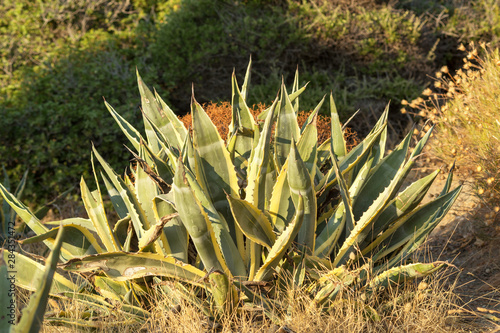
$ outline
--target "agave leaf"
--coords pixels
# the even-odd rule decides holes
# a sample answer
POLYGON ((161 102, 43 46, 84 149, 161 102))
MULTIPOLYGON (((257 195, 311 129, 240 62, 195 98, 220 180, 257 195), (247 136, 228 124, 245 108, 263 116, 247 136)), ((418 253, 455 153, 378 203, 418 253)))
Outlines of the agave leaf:
POLYGON ((273 232, 272 227, 270 222, 263 212, 247 201, 231 197, 233 196, 227 195, 233 215, 236 221, 246 237, 250 238, 252 241, 257 243, 270 249, 276 240, 276 236, 273 232))
POLYGON ((141 239, 144 233, 150 227, 148 220, 142 207, 133 191, 113 170, 109 165, 101 156, 93 146, 93 152, 99 161, 109 179, 119 194, 131 218, 133 226, 138 238, 141 239))
POLYGON ((123 314, 136 320, 146 319, 150 317, 150 313, 142 308, 127 304, 125 302, 121 303, 119 308, 117 309, 115 305, 110 303, 105 297, 98 295, 85 293, 63 292, 59 294, 52 295, 52 297, 59 299, 64 302, 75 302, 80 303, 90 309, 91 311, 96 310, 102 315, 109 316, 113 313, 117 312, 123 314))
POLYGON ((380 215, 374 220, 370 233, 360 247, 363 251, 363 256, 374 248, 371 246, 367 247, 368 244, 374 240, 372 235, 377 235, 393 222, 408 212, 410 212, 420 203, 431 186, 434 180, 437 176, 440 170, 437 170, 429 175, 416 181, 409 186, 388 204, 380 215))
POLYGON ((346 155, 347 151, 342 129, 339 118, 336 106, 333 97, 332 92, 330 95, 330 106, 331 128, 331 148, 333 153, 340 161, 346 155))
POLYGON ((294 207, 288 182, 288 160, 282 167, 274 185, 269 206, 269 214, 271 215, 274 228, 281 232, 285 229, 294 213, 294 207))
POLYGON ((94 286, 98 291, 100 295, 106 298, 115 300, 120 302, 124 300, 124 296, 129 290, 125 281, 116 281, 112 279, 108 278, 104 276, 94 276, 94 286))
POLYGON ((416 145, 409 159, 410 160, 411 160, 419 155, 421 155, 420 154, 428 141, 432 133, 435 126, 433 125, 422 138, 416 145))
POLYGON ((165 293, 169 300, 173 300, 181 306, 183 300, 199 309, 201 313, 208 317, 214 317, 214 313, 207 303, 209 302, 205 299, 200 299, 196 294, 196 290, 186 288, 182 283, 175 282, 173 283, 169 283, 161 282, 161 290, 165 293))
MULTIPOLYGON (((13 325, 14 326, 16 321, 15 310, 17 306, 16 299, 13 294, 11 290, 11 282, 7 266, 3 259, 3 254, 0 258, 0 305, 2 309, 2 319, 0 322, 0 331, 8 333, 14 331, 13 325)), ((0 250, 2 254, 7 251, 3 250, 0 250)))
POLYGON ((346 212, 344 203, 343 202, 339 205, 338 205, 334 215, 327 221, 326 225, 316 239, 314 255, 320 257, 328 257, 335 247, 342 233, 343 233, 346 221, 346 212))
POLYGON ((322 143, 317 149, 317 164, 320 169, 331 157, 330 151, 331 141, 331 137, 330 137, 322 143))
POLYGON ((304 204, 304 215, 302 225, 298 235, 298 242, 302 249, 311 252, 315 249, 315 234, 317 223, 316 215, 317 213, 317 208, 316 197, 311 176, 308 171, 307 168, 300 155, 293 139, 289 157, 288 180, 293 201, 298 206, 299 197, 302 197, 304 204))
MULTIPOLYGON (((339 164, 339 169, 343 176, 344 175, 355 167, 366 155, 370 153, 372 147, 377 141, 385 128, 386 122, 384 125, 379 127, 369 135, 346 155, 339 164)), ((320 196, 318 198, 318 203, 324 202, 329 191, 337 182, 336 175, 333 168, 325 176, 320 183, 316 185, 316 192, 320 192, 320 196)))
MULTIPOLYGON (((3 229, 1 235, 8 235, 8 230, 9 222, 15 222, 16 218, 16 213, 9 205, 5 199, 2 204, 3 208, 3 229)), ((23 175, 16 188, 13 194, 17 199, 21 199, 21 197, 25 187, 28 173, 27 169, 23 174, 23 175)), ((6 187, 7 191, 10 191, 10 185, 9 178, 7 174, 6 170, 2 164, 4 175, 4 183, 6 187)))
POLYGON ((344 206, 345 216, 346 222, 345 222, 347 233, 349 233, 354 229, 355 225, 355 220, 354 215, 352 209, 352 199, 347 186, 346 181, 339 169, 337 159, 335 155, 331 155, 333 156, 333 167, 339 184, 340 192, 342 198, 342 202, 344 206))
POLYGON ((144 141, 140 133, 128 122, 115 111, 112 106, 105 101, 105 105, 110 113, 118 124, 122 130, 122 131, 132 144, 137 151, 139 151, 140 141, 144 141))
MULTIPOLYGON (((291 103, 295 102, 300 95, 304 92, 306 88, 309 83, 306 83, 303 87, 299 89, 292 92, 288 97, 291 103)), ((298 112, 295 109, 294 107, 294 112, 298 112)))
POLYGON ((264 126, 257 144, 250 157, 248 171, 248 184, 246 188, 246 195, 245 199, 260 209, 262 210, 266 207, 265 198, 266 185, 265 183, 269 158, 270 144, 269 144, 271 133, 272 120, 277 103, 276 100, 271 107, 270 111, 265 121, 264 126))
POLYGON ((412 134, 413 133, 409 133, 396 149, 395 149, 378 164, 371 173, 370 177, 365 182, 360 194, 360 200, 356 200, 353 207, 353 212, 356 220, 358 220, 361 216, 373 203, 380 194, 392 181, 403 164, 405 160, 412 134))
MULTIPOLYGON (((243 260, 244 256, 244 248, 243 235, 240 230, 234 224, 234 220, 230 220, 233 226, 236 237, 236 244, 230 233, 230 230, 227 222, 223 215, 218 212, 213 204, 205 194, 205 192, 194 176, 189 170, 185 170, 185 176, 190 187, 196 198, 201 204, 208 218, 213 230, 215 238, 220 247, 224 259, 233 275, 236 276, 246 276, 246 271, 245 264, 243 260)), ((195 156, 199 161, 198 153, 199 152, 195 151, 195 156)))
POLYGON ((326 95, 325 95, 308 117, 306 121, 302 126, 300 131, 301 135, 302 135, 307 126, 316 118, 319 113, 319 111, 321 108, 324 102, 326 95))
MULTIPOLYGON (((317 144, 318 140, 316 123, 317 125, 317 114, 313 113, 314 115, 310 122, 305 128, 297 144, 298 151, 310 175, 314 179, 317 167, 317 144)), ((312 184, 314 185, 314 181, 312 184)))
POLYGON ((297 142, 299 138, 300 132, 297 121, 297 117, 283 83, 282 82, 281 97, 284 107, 281 107, 278 114, 276 128, 275 132, 274 149, 275 158, 277 163, 278 169, 281 169, 288 157, 291 147, 292 140, 297 142))
POLYGON ((63 268, 68 271, 85 272, 90 272, 99 269, 103 270, 107 277, 111 278, 117 281, 124 281, 141 278, 152 275, 177 279, 192 284, 201 286, 200 281, 204 278, 205 273, 191 265, 180 262, 173 258, 151 253, 135 253, 111 252, 97 255, 88 256, 71 260, 64 264, 63 268))
MULTIPOLYGON (((139 239, 139 250, 142 251, 148 246, 154 242, 155 252, 160 253, 164 255, 168 254, 167 244, 168 242, 166 237, 163 233, 163 227, 169 220, 156 220, 156 219, 152 203, 154 199, 159 193, 158 184, 141 168, 137 168, 135 179, 135 191, 137 199, 143 209, 148 222, 149 228, 139 239)), ((142 159, 144 155, 144 146, 141 145, 140 153, 142 159)))
POLYGON ((192 139, 190 135, 186 135, 186 139, 182 150, 182 161, 184 164, 190 171, 194 173, 195 171, 195 166, 196 164, 194 156, 194 149, 192 139))
MULTIPOLYGON (((62 258, 66 260, 81 256, 104 252, 103 250, 92 233, 84 227, 77 225, 66 224, 64 227, 65 231, 63 239, 63 246, 61 250, 62 258)), ((18 241, 22 244, 31 244, 48 240, 54 240, 58 232, 61 227, 56 227, 42 234, 18 241)))
POLYGON ((192 105, 193 127, 193 141, 196 152, 195 157, 195 169, 198 181, 211 200, 215 208, 224 218, 228 223, 229 229, 232 237, 236 240, 236 232, 229 204, 226 199, 226 193, 233 195, 238 194, 238 182, 235 170, 230 158, 229 153, 215 126, 203 109, 196 101, 193 96, 192 105))
MULTIPOLYGON (((293 93, 299 90, 299 76, 298 65, 297 68, 295 72, 294 80, 291 93, 293 93)), ((293 103, 294 111, 296 113, 298 113, 299 109, 299 98, 297 95, 297 97, 293 103)))
MULTIPOLYGON (((172 254, 166 237, 164 233, 163 234, 164 227, 169 221, 178 216, 178 213, 172 213, 172 214, 164 216, 154 225, 150 229, 146 231, 144 235, 139 241, 139 251, 143 252, 147 248, 152 244, 159 241, 163 255, 167 255, 172 254)), ((160 253, 160 251, 157 252, 160 253)))
POLYGON ((234 145, 234 151, 236 152, 246 160, 250 157, 253 146, 254 135, 254 131, 258 131, 258 127, 255 122, 251 113, 245 101, 245 98, 239 90, 235 75, 233 71, 232 80, 232 120, 229 129, 230 135, 236 129, 236 134, 234 138, 236 141, 234 145))
MULTIPOLYGON (((38 288, 44 275, 45 267, 41 264, 17 252, 11 253, 4 250, 2 252, 3 259, 7 264, 9 260, 14 260, 15 264, 15 270, 17 271, 15 285, 27 290, 34 291, 38 288), (29 274, 23 274, 20 272, 29 272, 29 274)), ((53 280, 50 291, 50 295, 63 292, 73 292, 79 290, 81 287, 55 271, 53 278, 53 280)))
POLYGON ((188 136, 188 131, 178 117, 155 91, 155 98, 160 104, 162 112, 161 114, 168 119, 168 123, 167 128, 170 128, 176 136, 174 138, 169 132, 168 141, 170 145, 179 149, 182 147, 182 144, 185 140, 186 136, 188 136))
POLYGON ((360 218, 356 223, 354 229, 349 234, 338 253, 334 261, 334 265, 337 266, 346 262, 348 258, 352 254, 356 255, 356 248, 367 236, 370 232, 372 223, 382 210, 395 191, 397 186, 400 182, 400 178, 404 175, 405 170, 402 164, 391 182, 380 194, 373 202, 373 203, 368 209, 360 218))
MULTIPOLYGON (((25 223, 37 234, 42 234, 48 231, 48 230, 30 210, 17 198, 12 194, 0 183, 0 191, 6 203, 9 204, 25 223)), ((53 241, 45 242, 47 246, 52 249, 54 243, 53 241)))
MULTIPOLYGON (((274 186, 269 204, 269 211, 272 217, 272 222, 275 228, 281 232, 286 227, 293 216, 294 212, 294 208, 288 180, 289 160, 287 159, 282 167, 280 172, 274 184, 274 186)), ((317 144, 317 132, 315 118, 314 116, 311 121, 305 128, 297 146, 298 154, 304 158, 304 164, 310 175, 314 175, 316 172, 317 144)))
POLYGON ((99 189, 96 191, 95 196, 90 192, 82 176, 80 184, 81 195, 88 215, 94 227, 94 229, 108 252, 117 251, 121 251, 121 246, 113 233, 110 225, 107 219, 99 189))
POLYGON ((250 85, 251 72, 251 68, 252 62, 251 55, 249 61, 247 68, 244 80, 241 91, 241 95, 246 102, 247 99, 248 91, 249 83, 250 85))
POLYGON ((451 186, 453 179, 453 171, 455 167, 455 160, 453 164, 450 168, 445 185, 442 191, 439 196, 442 196, 448 193, 451 187, 451 186))
POLYGON ((163 158, 167 154, 163 152, 163 146, 158 156, 154 154, 152 150, 146 145, 142 143, 141 148, 143 146, 145 155, 145 160, 150 160, 152 164, 151 167, 145 161, 141 161, 136 154, 132 152, 137 161, 139 165, 157 184, 164 193, 168 193, 170 190, 170 184, 172 183, 174 174, 173 170, 170 165, 165 162, 163 158))
POLYGON ((420 278, 433 273, 443 267, 444 263, 438 262, 426 264, 424 263, 415 263, 404 265, 386 270, 381 273, 374 278, 369 282, 367 287, 369 291, 375 290, 381 287, 387 287, 392 284, 400 284, 403 282, 407 282, 416 278, 420 278))
MULTIPOLYGON (((160 105, 155 96, 144 83, 137 70, 137 80, 142 102, 142 110, 145 116, 160 132, 167 141, 169 145, 180 149, 184 141, 182 135, 178 130, 182 131, 182 127, 179 125, 179 121, 174 120, 168 107, 164 110, 160 105)), ((157 154, 159 150, 155 150, 160 146, 157 143, 159 138, 150 131, 148 131, 148 125, 145 121, 146 132, 149 144, 153 151, 157 154)))
POLYGON ((176 208, 183 223, 188 232, 191 237, 206 270, 217 269, 225 272, 229 272, 222 255, 221 250, 215 238, 215 235, 207 214, 202 205, 195 195, 188 182, 185 176, 185 170, 183 165, 179 160, 178 165, 178 169, 175 175, 173 184, 174 198, 176 204, 176 208))
MULTIPOLYGON (((167 222, 163 228, 163 232, 167 239, 167 244, 165 244, 166 249, 168 247, 169 254, 183 262, 188 262, 188 241, 189 237, 187 231, 179 217, 175 217, 167 222)), ((177 212, 174 207, 165 194, 161 194, 153 200, 153 209, 155 213, 155 218, 158 220, 177 212)))
POLYGON ((257 272, 254 278, 255 281, 264 281, 269 280, 278 264, 290 247, 294 239, 297 235, 302 225, 305 213, 304 206, 304 202, 303 197, 299 196, 296 210, 296 214, 292 222, 288 226, 280 235, 275 242, 264 262, 257 272))
POLYGON ((325 304, 328 300, 333 300, 341 289, 346 286, 350 286, 355 282, 356 278, 354 274, 343 266, 334 268, 327 273, 323 275, 318 279, 317 284, 321 289, 317 292, 314 299, 317 304, 321 305, 325 304))
POLYGON ((379 238, 385 241, 380 245, 383 249, 374 256, 374 260, 378 260, 388 255, 393 251, 403 246, 396 256, 391 259, 389 268, 395 265, 399 262, 402 262, 424 241, 426 237, 437 225, 447 213, 457 198, 460 192, 462 187, 460 186, 447 194, 417 209, 403 218, 394 223, 382 234, 374 241, 380 244, 379 238))
POLYGON ((357 197, 370 169, 374 159, 373 155, 360 169, 356 177, 348 191, 347 190, 347 185, 345 180, 338 170, 338 164, 335 157, 333 165, 337 171, 336 175, 340 182, 342 201, 335 209, 335 214, 328 217, 327 222, 316 240, 317 244, 316 245, 315 254, 324 257, 329 256, 331 252, 334 248, 342 235, 345 227, 345 233, 349 234, 354 227, 354 217, 352 211, 352 203, 357 197), (345 203, 349 203, 349 210, 346 215, 345 203))
POLYGON ((271 159, 268 159, 268 165, 266 174, 265 187, 265 207, 264 205, 265 210, 269 210, 272 194, 273 196, 273 189, 275 184, 277 180, 277 171, 276 166, 273 159, 269 158, 271 159))
POLYGON ((104 173, 100 172, 101 176, 104 181, 105 185, 106 188, 112 204, 114 208, 120 219, 125 219, 128 215, 128 211, 125 202, 118 191, 104 173))
POLYGON ((27 307, 23 309, 23 313, 20 321, 16 326, 16 331, 21 332, 38 332, 42 326, 45 311, 58 259, 60 255, 61 247, 63 243, 64 227, 61 227, 56 237, 52 251, 47 260, 46 267, 34 293, 31 297, 27 307))
POLYGON ((209 282, 211 286, 211 291, 220 314, 231 314, 236 306, 239 300, 238 293, 234 285, 228 278, 225 274, 219 271, 212 271, 208 276, 209 282))
POLYGON ((97 231, 94 227, 91 220, 89 219, 82 218, 76 217, 78 218, 70 218, 62 220, 56 221, 52 221, 44 222, 44 225, 54 226, 58 226, 63 225, 61 226, 72 225, 77 225, 85 228, 92 232, 98 233, 97 232, 97 231))

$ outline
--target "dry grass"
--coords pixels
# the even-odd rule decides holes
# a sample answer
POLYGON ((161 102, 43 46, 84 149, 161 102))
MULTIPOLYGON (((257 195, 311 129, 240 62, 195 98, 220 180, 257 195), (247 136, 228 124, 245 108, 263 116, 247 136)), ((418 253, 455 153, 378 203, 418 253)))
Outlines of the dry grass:
MULTIPOLYGON (((482 202, 482 208, 486 209, 484 216, 487 225, 498 224, 500 220, 500 115, 499 109, 500 101, 500 56, 498 50, 492 50, 482 43, 480 50, 471 44, 469 53, 464 59, 464 67, 452 75, 445 66, 437 74, 433 89, 429 88, 422 92, 424 96, 410 102, 402 111, 411 113, 422 119, 427 119, 437 125, 431 154, 442 161, 451 166, 456 159, 457 168, 464 179, 469 180, 475 187, 476 194, 482 202)), ((466 50, 462 45, 459 50, 466 50)), ((424 129, 430 128, 428 123, 424 129)))
MULTIPOLYGON (((289 283, 281 289, 275 290, 275 298, 279 306, 272 310, 272 320, 266 317, 260 308, 245 306, 239 312, 222 318, 219 323, 215 323, 205 316, 199 309, 188 303, 182 302, 177 306, 172 306, 172 299, 158 293, 151 311, 151 316, 144 324, 121 324, 114 327, 108 326, 114 321, 123 321, 127 318, 115 317, 100 319, 93 322, 95 331, 100 332, 261 332, 405 332, 466 332, 457 314, 462 312, 457 305, 457 298, 453 291, 455 284, 446 282, 452 268, 447 268, 433 277, 414 283, 410 282, 401 287, 389 288, 373 294, 366 294, 363 290, 357 291, 347 288, 341 291, 340 297, 326 309, 321 310, 311 298, 304 287, 300 288, 289 283)), ((55 302, 50 303, 48 311, 64 311, 74 317, 86 310, 74 302, 64 301, 54 306, 55 302)), ((70 332, 83 330, 77 327, 67 328, 45 325, 43 332, 70 332)))

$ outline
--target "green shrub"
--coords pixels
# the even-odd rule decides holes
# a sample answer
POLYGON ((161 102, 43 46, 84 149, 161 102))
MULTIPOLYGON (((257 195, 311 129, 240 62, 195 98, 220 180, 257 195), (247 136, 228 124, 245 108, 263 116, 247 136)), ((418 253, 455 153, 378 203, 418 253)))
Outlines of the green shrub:
POLYGON ((489 49, 483 44, 482 50, 473 47, 464 59, 464 66, 453 75, 445 68, 438 72, 433 92, 430 88, 423 92, 428 96, 411 101, 404 111, 409 111, 419 118, 428 119, 437 125, 436 141, 431 154, 449 165, 455 164, 464 179, 474 179, 473 184, 486 212, 480 211, 483 215, 482 219, 487 226, 499 221, 500 201, 500 120, 498 106, 500 99, 500 54, 498 49, 489 49))
MULTIPOLYGON (((292 0, 260 1, 242 1, 174 0, 163 2, 152 0, 134 0, 125 8, 120 7, 120 2, 77 1, 68 3, 55 0, 40 2, 6 0, 0 4, 0 63, 3 70, 0 74, 0 111, 6 116, 1 119, 0 150, 13 177, 18 179, 27 167, 32 171, 26 191, 28 200, 46 200, 49 193, 67 188, 67 183, 74 183, 81 173, 88 174, 90 166, 77 163, 88 159, 90 140, 97 144, 119 138, 100 115, 104 110, 101 97, 114 99, 125 117, 138 106, 125 103, 135 98, 130 91, 134 68, 138 67, 148 81, 159 83, 156 87, 179 115, 189 110, 189 96, 193 82, 199 102, 228 101, 231 93, 226 79, 234 68, 239 72, 243 70, 251 54, 253 62, 253 78, 250 105, 261 101, 269 105, 275 96, 274 88, 283 80, 291 85, 294 71, 298 65, 302 74, 300 83, 312 82, 308 88, 310 94, 301 100, 301 110, 312 110, 325 91, 333 91, 342 121, 359 108, 371 117, 381 112, 388 99, 396 110, 401 100, 415 98, 422 89, 427 75, 458 55, 455 49, 458 40, 424 14, 428 10, 433 15, 443 8, 449 11, 451 17, 443 21, 446 26, 453 25, 456 3, 452 1, 428 1, 424 3, 403 0, 394 7, 384 2, 366 0, 361 2, 316 0, 308 2, 292 0), (70 127, 78 129, 85 140, 76 146, 69 146, 65 134, 70 127), (37 151, 36 158, 27 158, 32 151, 37 151)), ((116 167, 122 151, 118 148, 110 148, 111 163, 116 167)), ((474 6, 481 14, 490 7, 494 24, 494 3, 488 7, 474 6)), ((358 122, 362 128, 354 128, 363 135, 364 122, 358 122)))
MULTIPOLYGON (((31 170, 30 181, 25 192, 34 199, 62 191, 76 184, 81 174, 88 174, 89 166, 87 162, 90 155, 89 149, 92 141, 97 146, 113 147, 108 143, 123 140, 121 133, 113 127, 110 119, 106 117, 106 110, 102 108, 103 96, 122 104, 121 111, 125 117, 137 109, 137 105, 126 104, 126 100, 137 97, 137 93, 127 91, 126 87, 134 83, 132 64, 124 60, 116 50, 95 50, 78 51, 58 61, 52 68, 44 69, 25 77, 25 81, 31 81, 29 87, 22 87, 17 105, 3 108, 2 112, 8 116, 2 120, 4 129, 0 135, 1 153, 7 166, 23 165, 31 170)), ((119 161, 124 151, 122 147, 116 146, 107 152, 113 157, 111 163, 119 161)))

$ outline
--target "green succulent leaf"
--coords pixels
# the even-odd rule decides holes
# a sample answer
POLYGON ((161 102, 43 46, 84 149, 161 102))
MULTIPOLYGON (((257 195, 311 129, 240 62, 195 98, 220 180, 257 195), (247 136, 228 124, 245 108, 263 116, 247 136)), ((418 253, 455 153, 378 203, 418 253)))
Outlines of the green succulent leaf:
POLYGON ((124 281, 138 279, 152 275, 178 279, 192 284, 201 286, 205 273, 191 265, 183 263, 172 257, 165 257, 161 255, 150 253, 136 253, 110 252, 97 255, 88 256, 71 260, 63 265, 64 269, 71 272, 90 272, 98 270, 102 270, 108 278, 111 278, 117 281, 124 281))
POLYGON ((208 216, 202 205, 193 192, 185 176, 185 170, 183 165, 179 160, 178 165, 178 169, 174 178, 173 191, 177 210, 181 219, 193 242, 204 265, 207 270, 214 269, 229 272, 226 265, 219 246, 216 240, 214 232, 208 216))
POLYGON ((119 204, 123 204, 127 211, 127 215, 129 215, 132 221, 133 226, 138 238, 141 239, 144 233, 150 226, 145 213, 134 192, 125 181, 120 178, 96 150, 93 146, 93 152, 103 168, 112 185, 118 193, 121 199, 119 204))
POLYGON ((255 281, 265 281, 271 278, 275 268, 277 267, 280 261, 289 249, 293 241, 299 232, 304 219, 305 212, 304 207, 304 202, 303 197, 299 196, 296 210, 296 214, 292 222, 288 226, 280 235, 275 242, 264 262, 257 272, 254 278, 255 281))
POLYGON ((420 278, 435 272, 444 266, 444 263, 438 262, 426 264, 424 263, 414 263, 392 268, 384 271, 378 275, 369 282, 367 287, 369 291, 375 290, 382 287, 387 287, 390 285, 405 283, 416 278, 420 278))
POLYGON ((82 177, 80 185, 82 199, 93 226, 104 246, 108 252, 119 251, 121 250, 121 246, 113 233, 110 225, 107 219, 99 189, 95 194, 91 193, 82 177))
POLYGON ((276 237, 273 231, 270 221, 264 213, 249 202, 227 195, 233 215, 235 219, 245 236, 251 239, 252 241, 257 243, 270 249, 276 240, 276 237))
POLYGON ((300 134, 300 130, 298 126, 296 114, 286 90, 284 84, 282 84, 281 93, 281 100, 284 105, 279 110, 276 126, 276 130, 274 144, 274 152, 277 165, 279 169, 283 166, 289 154, 291 148, 292 140, 297 142, 300 134))
POLYGON ((304 215, 302 225, 298 235, 298 242, 302 249, 312 253, 315 247, 315 235, 317 223, 317 209, 316 194, 314 191, 313 182, 312 178, 307 169, 307 168, 300 155, 293 139, 289 157, 288 176, 288 181, 293 201, 298 207, 298 201, 301 196, 304 202, 304 215))
MULTIPOLYGON (((11 253, 4 250, 2 252, 3 259, 7 264, 11 258, 15 263, 15 267, 17 272, 16 277, 15 284, 20 287, 27 290, 34 291, 38 288, 44 275, 45 270, 45 266, 17 252, 11 253), (30 272, 30 274, 24 274, 24 272, 30 272)), ((53 280, 50 291, 50 295, 67 291, 68 292, 72 292, 81 288, 78 285, 55 271, 53 276, 53 280)))
POLYGON ((44 318, 44 315, 52 283, 63 242, 64 230, 62 226, 59 230, 55 240, 54 246, 47 260, 46 267, 41 278, 38 282, 35 293, 31 295, 30 300, 26 308, 24 308, 20 321, 16 326, 15 330, 19 332, 37 332, 41 329, 44 318))
POLYGON ((333 153, 340 161, 345 156, 347 152, 345 140, 343 134, 342 128, 335 103, 333 98, 333 94, 330 94, 330 107, 331 129, 331 148, 333 153))

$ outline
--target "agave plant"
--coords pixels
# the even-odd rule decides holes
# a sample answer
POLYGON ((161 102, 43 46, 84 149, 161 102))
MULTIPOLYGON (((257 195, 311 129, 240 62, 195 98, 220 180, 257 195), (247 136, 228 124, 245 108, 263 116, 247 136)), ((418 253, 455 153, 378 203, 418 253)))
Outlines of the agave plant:
MULTIPOLYGON (((450 191, 451 171, 441 195, 425 205, 419 205, 439 172, 438 170, 401 190, 404 181, 430 136, 432 128, 416 145, 410 154, 411 133, 387 155, 386 148, 388 107, 366 138, 348 152, 333 98, 330 94, 331 138, 318 146, 316 120, 325 98, 318 105, 301 128, 298 124, 299 97, 307 86, 299 87, 297 73, 290 94, 283 83, 271 106, 254 120, 246 103, 250 73, 250 64, 241 90, 233 73, 232 80, 232 121, 224 140, 193 95, 191 106, 193 124, 192 135, 156 92, 151 92, 137 73, 145 129, 144 136, 105 102, 107 108, 130 141, 134 162, 127 175, 119 176, 93 147, 93 154, 101 166, 99 173, 93 159, 96 190, 90 191, 85 180, 80 181, 82 197, 89 219, 76 218, 59 221, 65 228, 61 251, 62 268, 84 277, 91 273, 92 278, 70 280, 56 273, 51 295, 60 298, 72 297, 88 306, 89 316, 96 312, 108 315, 118 310, 131 315, 131 320, 142 320, 148 316, 148 311, 138 307, 146 301, 145 295, 151 290, 170 294, 173 304, 183 298, 198 306, 211 318, 232 312, 245 302, 252 302, 269 310, 276 305, 271 295, 263 296, 251 286, 267 282, 271 283, 288 271, 293 273, 298 284, 308 283, 308 289, 319 306, 328 306, 342 287, 364 288, 369 292, 390 283, 398 283, 434 272, 442 263, 405 263, 448 211, 460 192, 460 187, 450 191), (119 219, 116 223, 107 219, 99 177, 103 182, 119 219), (115 301, 123 305, 119 310, 114 305, 115 301), (375 277, 368 280, 368 271, 375 277)), ((48 229, 19 200, 0 185, 0 190, 5 199, 37 235, 20 243, 43 242, 52 250, 59 227, 48 229)), ((18 286, 29 289, 33 287, 28 276, 18 275, 18 286)), ((36 263, 18 253, 18 260, 36 271, 36 263)), ((51 317, 46 320, 65 324, 69 319, 51 317)), ((79 326, 93 323, 79 320, 79 326)))

